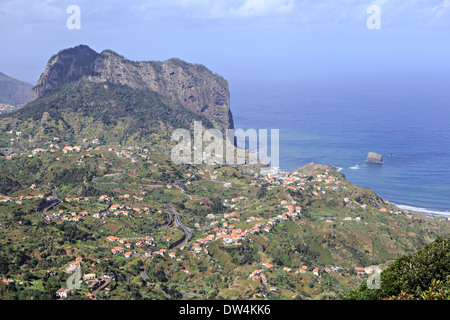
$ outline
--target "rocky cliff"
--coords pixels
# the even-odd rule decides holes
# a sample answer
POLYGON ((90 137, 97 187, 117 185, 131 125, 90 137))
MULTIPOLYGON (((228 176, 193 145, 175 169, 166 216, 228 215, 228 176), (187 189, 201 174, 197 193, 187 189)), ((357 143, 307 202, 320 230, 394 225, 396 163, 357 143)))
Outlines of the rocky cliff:
POLYGON ((0 103, 7 104, 15 106, 21 106, 31 101, 32 85, 13 78, 6 75, 0 72, 0 103))
POLYGON ((99 53, 84 45, 60 51, 49 60, 45 69, 33 90, 33 100, 58 89, 66 83, 78 80, 84 77, 90 81, 96 83, 108 82, 127 86, 133 89, 149 89, 181 105, 198 114, 204 115, 211 119, 218 129, 234 128, 232 115, 230 109, 230 97, 228 83, 224 78, 210 71, 203 65, 188 63, 179 59, 171 59, 163 62, 151 61, 144 61, 138 62, 129 60, 109 49, 99 53))

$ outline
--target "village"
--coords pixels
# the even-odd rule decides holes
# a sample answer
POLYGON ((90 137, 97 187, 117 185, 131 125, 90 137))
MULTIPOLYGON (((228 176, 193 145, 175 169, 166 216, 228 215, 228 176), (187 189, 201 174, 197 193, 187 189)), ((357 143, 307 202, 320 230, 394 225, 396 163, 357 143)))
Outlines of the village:
MULTIPOLYGON (((110 254, 109 259, 120 256, 126 259, 139 259, 150 260, 167 257, 182 263, 184 258, 191 256, 209 256, 208 248, 216 242, 226 247, 240 246, 242 242, 248 240, 250 235, 270 234, 277 225, 281 225, 287 221, 301 221, 303 208, 297 204, 289 192, 310 192, 312 198, 333 197, 336 192, 345 191, 345 185, 342 180, 336 177, 333 170, 328 168, 321 173, 313 176, 296 171, 289 173, 281 172, 262 175, 248 166, 247 173, 251 177, 250 186, 257 188, 267 185, 267 190, 284 190, 285 198, 274 207, 275 211, 268 211, 263 214, 240 209, 242 205, 250 203, 247 196, 240 196, 224 199, 222 204, 226 209, 224 213, 218 214, 214 212, 208 213, 203 224, 196 222, 191 225, 193 236, 187 243, 175 247, 171 247, 178 239, 166 238, 158 238, 156 229, 154 234, 136 234, 131 237, 126 237, 109 234, 102 235, 100 243, 104 246, 109 246, 110 254), (276 214, 270 212, 281 212, 276 214)), ((55 188, 51 194, 33 184, 27 188, 31 195, 6 196, 0 194, 0 204, 5 205, 12 203, 22 206, 28 203, 42 202, 56 204, 52 206, 42 206, 41 218, 47 223, 80 223, 84 221, 100 221, 104 225, 111 219, 142 219, 164 214, 160 207, 155 210, 154 203, 147 203, 146 197, 149 191, 143 189, 135 193, 125 192, 112 196, 105 194, 98 197, 67 197, 59 199, 55 188), (58 209, 59 204, 64 204, 72 209, 58 209)), ((47 148, 33 148, 31 152, 4 154, 5 160, 12 160, 17 157, 31 158, 46 154, 56 154, 54 161, 61 161, 69 155, 78 155, 77 166, 83 166, 85 160, 94 157, 101 159, 107 155, 128 161, 132 167, 142 161, 148 166, 159 167, 158 161, 151 160, 151 151, 147 148, 112 146, 58 146, 58 139, 54 138, 47 148)), ((275 265, 267 260, 248 274, 248 279, 259 282, 270 292, 272 288, 268 282, 267 273, 281 271, 294 275, 307 274, 317 277, 317 283, 323 274, 339 274, 343 271, 352 272, 357 276, 366 276, 375 272, 371 267, 361 266, 351 269, 337 265, 300 265, 293 267, 275 265)), ((222 177, 222 173, 206 168, 201 168, 193 172, 185 172, 185 180, 155 186, 168 192, 187 195, 191 200, 196 199, 186 192, 186 188, 205 180, 222 185, 225 190, 233 184, 222 177), (200 181, 192 182, 194 175, 200 176, 200 181)), ((113 275, 97 275, 89 273, 83 275, 82 280, 90 289, 85 296, 96 300, 96 293, 102 290, 108 291, 108 284, 113 275)), ((363 212, 371 209, 386 213, 405 216, 413 220, 413 215, 393 207, 371 208, 367 203, 360 203, 348 197, 341 198, 349 212, 363 212)), ((323 224, 343 224, 353 222, 367 224, 361 216, 340 216, 339 220, 335 217, 323 218, 323 224)), ((73 273, 83 262, 83 258, 79 257, 63 270, 68 274, 73 273)), ((71 290, 67 288, 60 288, 56 293, 58 298, 67 298, 71 290)), ((4 278, 3 283, 12 283, 14 279, 4 278)), ((256 293, 256 297, 267 297, 265 293, 256 293)), ((20 138, 21 132, 10 132, 20 138)), ((438 218, 442 221, 450 218, 438 218)), ((99 143, 94 140, 93 144, 99 143)))
POLYGON ((4 114, 13 112, 19 108, 19 107, 8 104, 2 103, 0 103, 0 114, 4 114))

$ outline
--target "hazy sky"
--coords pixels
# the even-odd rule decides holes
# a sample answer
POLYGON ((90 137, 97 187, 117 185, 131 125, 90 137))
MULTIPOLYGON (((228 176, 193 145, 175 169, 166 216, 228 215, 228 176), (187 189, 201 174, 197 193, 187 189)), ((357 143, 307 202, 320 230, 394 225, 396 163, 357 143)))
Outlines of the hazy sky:
POLYGON ((62 49, 85 43, 98 52, 109 48, 132 60, 165 60, 172 57, 178 57, 189 62, 201 63, 231 81, 254 77, 263 77, 272 79, 298 77, 310 78, 337 75, 370 75, 380 73, 450 73, 450 0, 215 0, 132 0, 128 1, 110 0, 48 0, 44 1, 22 0, 0 0, 0 71, 24 81, 35 84, 50 57, 62 49), (81 29, 70 30, 65 23, 71 14, 66 9, 71 5, 78 5, 81 15, 81 29), (380 7, 381 29, 369 30, 366 23, 371 14, 366 11, 371 4, 380 7))

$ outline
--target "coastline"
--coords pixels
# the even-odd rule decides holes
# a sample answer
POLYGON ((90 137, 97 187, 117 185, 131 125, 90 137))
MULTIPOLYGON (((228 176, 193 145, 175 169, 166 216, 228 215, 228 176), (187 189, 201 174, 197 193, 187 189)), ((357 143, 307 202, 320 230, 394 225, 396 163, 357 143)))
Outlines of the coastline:
MULTIPOLYGON (((399 204, 391 202, 392 204, 396 206, 400 209, 407 211, 416 212, 424 214, 429 217, 442 217, 449 218, 450 220, 450 210, 437 210, 435 209, 418 207, 404 204, 399 204)), ((283 169, 279 167, 275 168, 268 166, 270 167, 266 170, 266 174, 269 173, 275 173, 286 174, 291 172, 293 171, 283 170, 283 169)), ((344 169, 340 167, 330 166, 332 168, 337 172, 340 172, 344 169)))
POLYGON ((433 217, 445 217, 450 218, 450 211, 444 211, 418 207, 407 205, 393 203, 394 205, 403 210, 417 212, 422 213, 428 216, 433 217))
MULTIPOLYGON (((402 210, 420 213, 424 214, 429 217, 441 217, 450 218, 450 209, 438 209, 422 207, 415 206, 406 204, 402 204, 397 202, 391 202, 388 198, 390 197, 383 197, 397 207, 402 210)), ((296 169, 290 170, 286 170, 280 167, 271 167, 270 165, 264 169, 264 174, 287 174, 291 172, 296 169)), ((332 168, 337 172, 341 173, 346 169, 342 167, 329 165, 332 168)), ((259 154, 258 150, 251 150, 247 148, 253 156, 260 160, 259 154)), ((366 165, 360 165, 358 164, 347 168, 353 170, 357 170, 366 165)), ((348 180, 353 184, 353 181, 348 180)), ((375 190, 371 189, 372 190, 376 192, 375 190)))

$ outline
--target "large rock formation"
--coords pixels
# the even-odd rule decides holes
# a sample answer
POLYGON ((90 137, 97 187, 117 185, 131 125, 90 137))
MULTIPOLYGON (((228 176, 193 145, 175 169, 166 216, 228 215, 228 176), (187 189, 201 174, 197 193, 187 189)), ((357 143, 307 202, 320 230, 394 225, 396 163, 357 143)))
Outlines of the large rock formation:
POLYGON ((32 95, 32 85, 13 78, 4 74, 0 72, 0 103, 8 104, 15 106, 21 106, 31 101, 32 95))
POLYGON ((373 152, 369 152, 367 157, 367 161, 369 162, 376 163, 381 163, 383 162, 383 158, 381 154, 375 153, 373 152))
POLYGON ((218 129, 234 128, 233 120, 230 109, 230 98, 228 82, 220 76, 211 72, 203 65, 187 63, 179 59, 171 59, 163 62, 149 61, 135 62, 127 59, 110 50, 99 53, 84 45, 60 51, 49 60, 45 69, 33 90, 33 100, 49 92, 56 90, 66 83, 86 77, 90 81, 98 83, 110 82, 124 85, 134 89, 150 89, 170 99, 195 112, 209 117, 218 129))

